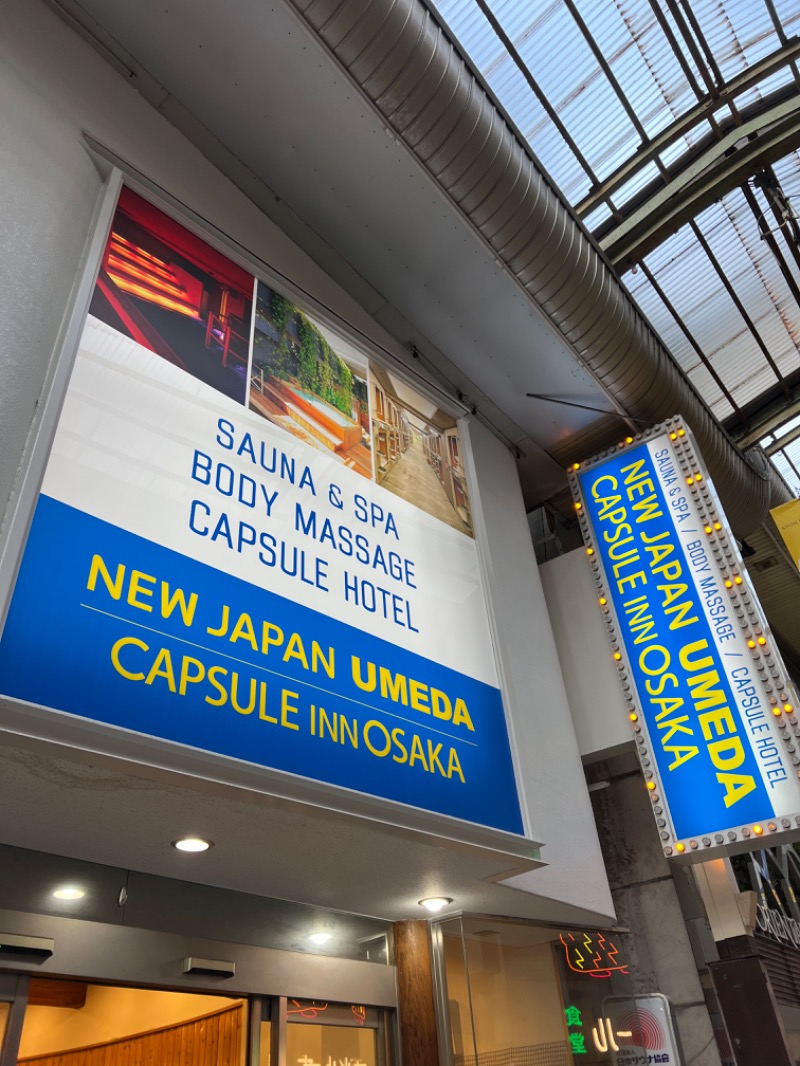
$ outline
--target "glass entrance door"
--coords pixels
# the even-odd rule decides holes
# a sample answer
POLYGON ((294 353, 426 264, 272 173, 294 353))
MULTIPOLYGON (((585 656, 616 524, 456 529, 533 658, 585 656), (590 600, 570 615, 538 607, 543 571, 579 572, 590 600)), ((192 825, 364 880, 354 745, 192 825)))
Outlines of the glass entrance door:
POLYGON ((93 984, 86 981, 0 975, 0 1066, 303 1066, 391 1066, 391 1012, 359 1004, 345 1004, 280 997, 239 997, 93 984))
POLYGON ((357 1004, 343 1004, 281 997, 271 1001, 262 1001, 261 1009, 270 1016, 260 1019, 260 1047, 256 1066, 389 1066, 391 1037, 387 1012, 357 1004))
POLYGON ((286 1066, 378 1066, 378 1036, 379 1016, 377 1011, 369 1011, 361 1005, 317 1004, 290 1000, 287 1009, 286 1066))
POLYGON ((311 1027, 289 1026, 287 1034, 287 1065, 296 1063, 300 1066, 365 1066, 376 1066, 377 1050, 376 1034, 374 1030, 358 1030, 322 1024, 311 1027))

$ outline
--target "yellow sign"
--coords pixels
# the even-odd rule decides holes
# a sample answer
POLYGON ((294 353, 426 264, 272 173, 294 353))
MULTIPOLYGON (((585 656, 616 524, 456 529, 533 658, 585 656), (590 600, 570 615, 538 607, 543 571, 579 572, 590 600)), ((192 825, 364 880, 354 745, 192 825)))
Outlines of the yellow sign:
POLYGON ((796 567, 800 570, 800 500, 796 499, 773 509, 770 513, 782 537, 796 567))

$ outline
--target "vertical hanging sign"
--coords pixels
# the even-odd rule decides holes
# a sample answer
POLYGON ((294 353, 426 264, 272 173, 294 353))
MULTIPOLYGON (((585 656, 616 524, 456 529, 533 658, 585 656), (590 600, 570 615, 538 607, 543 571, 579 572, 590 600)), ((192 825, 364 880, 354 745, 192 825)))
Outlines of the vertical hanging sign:
POLYGON ((665 855, 705 855, 747 841, 779 836, 800 826, 800 789, 796 698, 715 491, 683 421, 679 417, 570 470, 571 487, 625 699, 665 855))

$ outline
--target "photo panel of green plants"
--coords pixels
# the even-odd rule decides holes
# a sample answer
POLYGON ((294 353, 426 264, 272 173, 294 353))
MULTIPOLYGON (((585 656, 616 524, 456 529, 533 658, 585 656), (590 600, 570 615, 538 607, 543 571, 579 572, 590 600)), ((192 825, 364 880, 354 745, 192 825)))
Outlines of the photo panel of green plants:
POLYGON ((350 468, 368 479, 374 479, 368 405, 368 361, 341 338, 336 337, 268 285, 258 282, 249 405, 252 410, 314 447, 331 450, 350 468))
POLYGON ((332 451, 346 466, 470 537, 474 534, 462 448, 455 419, 397 375, 363 356, 351 343, 312 318, 267 284, 258 282, 249 397, 250 409, 312 446, 332 451))

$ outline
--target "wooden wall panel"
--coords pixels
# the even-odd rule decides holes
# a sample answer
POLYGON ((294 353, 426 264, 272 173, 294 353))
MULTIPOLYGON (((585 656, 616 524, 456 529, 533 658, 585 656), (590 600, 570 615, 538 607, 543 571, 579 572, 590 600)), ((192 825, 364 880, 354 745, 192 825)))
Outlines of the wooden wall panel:
POLYGON ((191 1021, 106 1043, 54 1054, 21 1058, 18 1063, 34 1066, 241 1066, 243 1041, 244 1007, 242 1002, 191 1021))
POLYGON ((82 1009, 85 1005, 88 985, 84 982, 68 981, 33 977, 30 982, 28 997, 28 1004, 32 1006, 39 1006, 62 1007, 74 1009, 82 1009))

